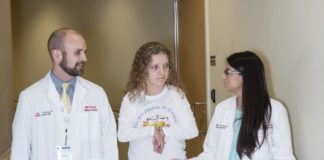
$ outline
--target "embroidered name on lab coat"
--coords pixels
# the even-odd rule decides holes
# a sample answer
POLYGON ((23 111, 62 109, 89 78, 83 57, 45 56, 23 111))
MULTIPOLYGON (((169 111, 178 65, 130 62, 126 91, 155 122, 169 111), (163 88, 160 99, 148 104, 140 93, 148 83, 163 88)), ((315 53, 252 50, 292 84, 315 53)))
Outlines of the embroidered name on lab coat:
POLYGON ((36 119, 37 117, 46 116, 50 116, 51 115, 53 111, 52 110, 50 111, 36 112, 35 115, 36 119))
POLYGON ((227 125, 221 124, 216 124, 215 127, 219 129, 226 129, 227 127, 227 125))
POLYGON ((84 106, 84 111, 90 112, 93 111, 97 111, 97 107, 95 106, 84 106))

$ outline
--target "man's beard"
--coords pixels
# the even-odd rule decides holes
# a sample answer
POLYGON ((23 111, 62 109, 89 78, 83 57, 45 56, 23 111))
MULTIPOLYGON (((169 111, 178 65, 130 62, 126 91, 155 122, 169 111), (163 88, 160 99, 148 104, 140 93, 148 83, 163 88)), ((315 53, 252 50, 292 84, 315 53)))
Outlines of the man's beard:
POLYGON ((85 62, 79 62, 75 64, 74 68, 69 68, 67 65, 67 61, 65 56, 63 56, 63 60, 61 61, 59 65, 60 65, 63 70, 71 76, 82 76, 83 74, 84 69, 83 68, 79 69, 77 69, 77 66, 80 65, 85 65, 85 62))

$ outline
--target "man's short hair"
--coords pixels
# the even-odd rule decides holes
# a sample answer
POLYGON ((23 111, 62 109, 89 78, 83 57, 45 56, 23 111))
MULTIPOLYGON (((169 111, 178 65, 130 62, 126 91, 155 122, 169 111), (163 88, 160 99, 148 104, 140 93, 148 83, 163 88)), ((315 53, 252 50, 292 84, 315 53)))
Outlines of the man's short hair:
POLYGON ((63 50, 65 49, 64 42, 64 38, 68 31, 70 31, 81 35, 80 33, 70 28, 60 28, 56 30, 50 35, 50 36, 48 40, 47 47, 48 47, 48 51, 51 55, 52 50, 63 50))

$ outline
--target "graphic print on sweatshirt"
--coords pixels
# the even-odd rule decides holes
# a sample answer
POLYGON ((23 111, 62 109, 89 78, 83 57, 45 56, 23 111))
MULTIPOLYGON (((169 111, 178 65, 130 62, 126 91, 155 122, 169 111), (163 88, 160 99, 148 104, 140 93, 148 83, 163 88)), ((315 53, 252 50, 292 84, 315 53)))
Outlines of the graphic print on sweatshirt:
POLYGON ((170 127, 172 124, 177 122, 177 119, 175 113, 169 108, 165 106, 148 106, 150 107, 145 107, 145 109, 138 113, 135 120, 134 124, 134 128, 151 126, 162 127, 170 127))

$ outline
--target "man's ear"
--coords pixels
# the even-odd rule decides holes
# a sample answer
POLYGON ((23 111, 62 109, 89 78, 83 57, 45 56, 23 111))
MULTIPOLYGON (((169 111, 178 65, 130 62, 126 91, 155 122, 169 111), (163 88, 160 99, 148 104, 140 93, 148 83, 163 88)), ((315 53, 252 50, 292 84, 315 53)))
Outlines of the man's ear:
POLYGON ((54 49, 53 51, 52 49, 52 54, 53 60, 56 60, 54 61, 60 62, 63 56, 62 53, 62 51, 58 49, 54 49))
POLYGON ((63 55, 62 56, 62 51, 57 49, 53 49, 55 50, 52 50, 52 58, 55 64, 56 63, 60 63, 62 59, 63 55))

